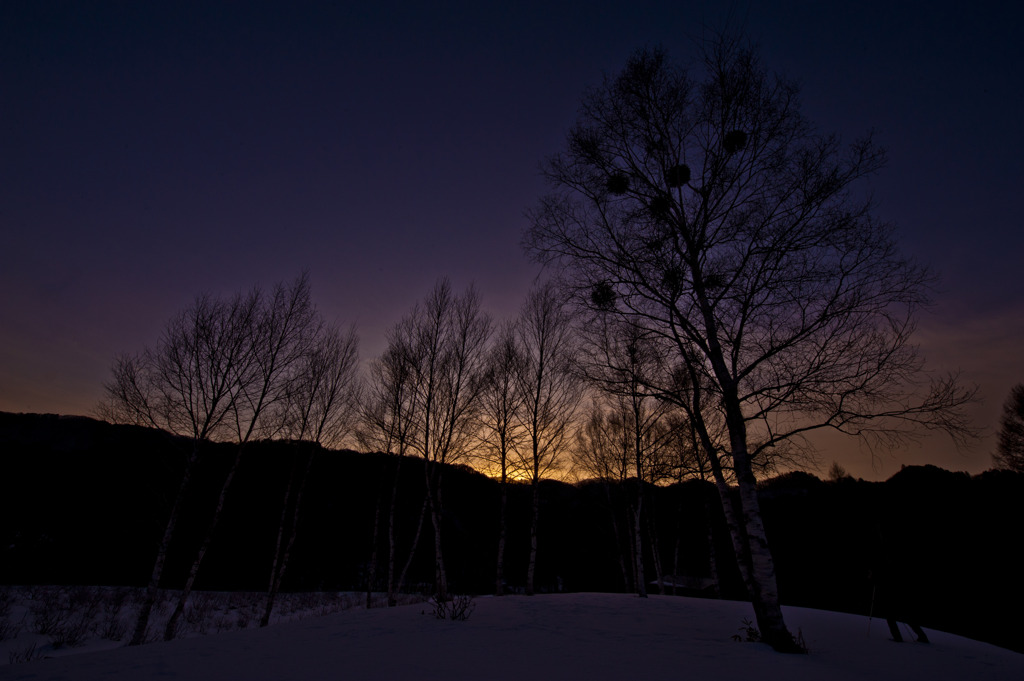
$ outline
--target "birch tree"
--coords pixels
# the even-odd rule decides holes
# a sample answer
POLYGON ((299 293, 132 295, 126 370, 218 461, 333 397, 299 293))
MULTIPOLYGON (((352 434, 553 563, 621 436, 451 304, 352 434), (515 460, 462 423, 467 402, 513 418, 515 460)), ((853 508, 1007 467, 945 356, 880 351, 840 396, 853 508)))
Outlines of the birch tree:
POLYGON ((380 504, 386 500, 388 506, 387 523, 388 558, 386 584, 387 605, 394 608, 419 541, 428 503, 424 493, 415 531, 402 570, 397 570, 398 551, 396 513, 403 459, 410 453, 413 440, 417 437, 416 425, 418 421, 420 406, 414 380, 419 360, 416 347, 412 342, 415 336, 410 327, 411 317, 398 324, 388 332, 388 344, 384 353, 371 364, 361 413, 361 424, 358 436, 363 446, 370 451, 381 451, 393 457, 393 471, 389 482, 387 469, 383 470, 375 516, 366 602, 368 608, 372 606, 372 592, 376 576, 380 504))
POLYGON ((278 283, 268 296, 257 286, 251 295, 254 304, 248 325, 243 331, 247 345, 247 362, 239 366, 233 378, 236 391, 226 421, 230 429, 228 436, 236 445, 232 464, 222 483, 216 503, 200 545, 195 553, 188 575, 165 627, 164 640, 172 640, 177 634, 177 627, 219 523, 226 500, 242 460, 246 445, 255 437, 269 438, 277 434, 283 426, 279 411, 274 411, 286 398, 291 372, 295 366, 309 351, 321 322, 312 303, 309 277, 305 272, 289 285, 278 283))
POLYGON ((336 449, 347 440, 356 423, 357 406, 361 394, 358 370, 358 337, 353 327, 344 332, 335 327, 322 327, 317 330, 305 352, 292 369, 283 406, 284 424, 281 435, 294 443, 295 455, 282 502, 282 513, 279 521, 264 611, 260 621, 261 628, 268 625, 281 584, 287 569, 296 537, 306 483, 318 449, 328 445, 336 449))
POLYGON ((191 444, 177 492, 172 503, 164 529, 157 545, 153 566, 129 645, 145 643, 149 620, 156 601, 169 547, 175 532, 182 505, 204 443, 228 434, 231 415, 239 397, 241 377, 252 376, 252 327, 260 297, 254 292, 224 300, 205 295, 197 297, 192 305, 169 321, 156 344, 136 355, 124 355, 115 359, 112 378, 105 386, 105 397, 99 409, 104 418, 117 423, 129 423, 159 428, 190 438, 191 444))
MULTIPOLYGON (((668 402, 654 398, 647 389, 649 373, 659 370, 662 358, 657 356, 658 345, 639 328, 601 317, 590 321, 579 329, 587 351, 578 353, 577 366, 602 397, 600 404, 602 413, 593 417, 592 427, 598 427, 603 436, 596 444, 609 447, 620 456, 620 484, 627 495, 632 523, 630 527, 632 563, 637 595, 647 597, 644 569, 643 527, 644 505, 648 487, 666 477, 666 455, 672 440, 672 433, 668 425, 671 408, 668 402)), ((664 590, 656 533, 652 533, 651 547, 660 591, 664 590)))
POLYGON ((524 402, 523 395, 517 380, 523 368, 523 358, 516 336, 515 324, 506 324, 501 330, 489 354, 484 382, 480 397, 478 433, 482 441, 476 458, 491 470, 497 469, 500 488, 499 515, 499 532, 496 565, 495 595, 503 595, 505 580, 504 570, 507 521, 507 498, 510 475, 515 472, 522 442, 521 411, 524 402))
POLYGON ((443 471, 445 465, 455 463, 469 454, 475 437, 476 413, 485 370, 486 350, 491 328, 490 319, 481 311, 478 297, 472 287, 460 295, 453 294, 449 281, 441 280, 430 293, 399 326, 397 335, 409 349, 412 397, 416 406, 409 447, 423 459, 427 503, 434 536, 435 576, 436 598, 442 602, 448 599, 449 593, 442 541, 443 471))
POLYGON ((520 314, 517 331, 522 360, 517 381, 523 399, 521 419, 524 443, 519 453, 521 471, 531 485, 532 494, 529 556, 526 589, 527 596, 535 593, 535 583, 541 478, 559 465, 574 439, 577 413, 582 397, 582 388, 572 364, 575 347, 571 318, 564 300, 554 285, 545 284, 530 292, 520 314))
POLYGON ((703 444, 719 473, 728 465, 740 492, 735 498, 721 485, 722 500, 744 546, 739 551, 762 637, 778 650, 799 651, 782 618, 773 560, 763 528, 756 486, 756 466, 772 449, 818 429, 831 429, 894 444, 918 427, 942 429, 960 437, 970 430, 960 407, 972 396, 951 376, 922 384, 922 360, 911 340, 917 311, 927 302, 928 271, 899 254, 891 227, 876 219, 859 181, 881 169, 885 157, 869 136, 845 146, 838 137, 819 133, 801 114, 794 84, 766 72, 753 50, 740 41, 719 37, 708 40, 689 69, 672 64, 662 52, 639 51, 620 72, 587 93, 564 152, 549 159, 544 170, 554 189, 533 212, 525 243, 534 258, 557 267, 580 315, 611 316, 657 337, 673 354, 673 362, 688 381, 678 382, 675 370, 652 378, 646 389, 690 408, 703 444))
POLYGON ((182 505, 205 441, 234 441, 238 447, 179 598, 164 631, 164 638, 172 638, 212 538, 246 443, 253 437, 273 437, 282 426, 274 407, 282 402, 290 369, 307 348, 319 321, 311 302, 308 276, 302 275, 289 285, 277 284, 269 295, 258 287, 226 299, 200 295, 192 306, 170 320, 156 345, 136 355, 117 357, 100 411, 108 420, 154 426, 191 438, 191 450, 157 550, 154 565, 130 643, 135 646, 146 640, 148 623, 182 505))

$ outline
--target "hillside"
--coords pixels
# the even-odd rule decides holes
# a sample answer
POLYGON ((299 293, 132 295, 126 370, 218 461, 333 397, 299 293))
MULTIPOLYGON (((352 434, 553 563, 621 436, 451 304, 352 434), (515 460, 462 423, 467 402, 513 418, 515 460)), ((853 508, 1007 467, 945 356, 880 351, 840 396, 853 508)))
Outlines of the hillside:
MULTIPOLYGON (((1014 542, 1024 521, 1022 476, 999 472, 971 476, 930 467, 905 468, 884 483, 847 479, 828 482, 797 472, 762 484, 765 521, 777 563, 781 594, 785 604, 878 615, 889 609, 924 625, 1024 650, 1024 628, 1017 615, 1024 605, 1024 588, 1015 570, 1014 542)), ((0 413, 0 584, 36 583, 141 585, 145 582, 190 443, 156 430, 112 425, 86 418, 0 413)), ((285 590, 356 590, 365 588, 372 554, 375 515, 392 483, 395 459, 384 455, 316 450, 291 564, 284 583, 285 590)), ((549 481, 543 485, 537 581, 543 591, 620 591, 625 588, 623 527, 618 488, 596 481, 575 485, 549 481)), ((265 589, 285 485, 294 465, 311 451, 306 445, 267 441, 249 447, 197 585, 201 589, 265 589)), ((648 537, 656 537, 663 573, 708 578, 712 554, 717 560, 721 594, 738 599, 743 596, 713 488, 694 482, 650 490, 653 510, 648 537)), ((465 467, 448 467, 444 474, 445 551, 453 589, 483 595, 493 591, 499 484, 465 467)), ((234 450, 228 445, 207 445, 187 499, 185 519, 171 548, 165 586, 179 586, 234 450)), ((529 489, 515 484, 511 489, 507 581, 513 591, 526 580, 529 489)), ((401 561, 408 552, 422 502, 422 467, 408 459, 402 466, 395 536, 401 561)), ((407 589, 429 591, 432 578, 432 543, 423 537, 410 568, 407 589)), ((378 523, 377 560, 387 556, 386 533, 378 523)), ((645 572, 652 583, 658 574, 648 547, 645 572)), ((384 570, 379 562, 377 589, 384 570)))

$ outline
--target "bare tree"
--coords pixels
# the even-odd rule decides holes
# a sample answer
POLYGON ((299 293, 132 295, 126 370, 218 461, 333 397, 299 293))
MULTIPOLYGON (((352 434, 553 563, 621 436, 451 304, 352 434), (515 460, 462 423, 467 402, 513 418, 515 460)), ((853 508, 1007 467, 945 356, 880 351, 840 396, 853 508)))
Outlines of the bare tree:
POLYGON ((442 543, 442 482, 444 465, 454 463, 468 454, 472 446, 479 395, 483 385, 487 344, 491 326, 489 318, 481 312, 477 295, 472 287, 461 295, 453 295, 448 280, 441 280, 421 304, 416 306, 408 318, 397 327, 403 343, 409 348, 412 397, 416 406, 409 447, 423 458, 427 503, 434 532, 436 596, 439 601, 446 601, 449 595, 442 543))
POLYGON ((295 444, 296 454, 284 495, 265 607, 259 626, 268 626, 276 597, 288 565, 295 539, 306 484, 317 450, 326 445, 336 448, 345 442, 354 427, 361 386, 358 375, 358 338, 353 327, 344 332, 334 327, 321 327, 292 370, 285 400, 283 435, 295 444))
POLYGON ((996 453, 993 457, 996 468, 1011 470, 1024 473, 1024 384, 1018 384, 1012 388, 1009 396, 1004 404, 996 453))
POLYGON ((557 263, 581 313, 615 317, 656 337, 672 352, 677 369, 650 378, 649 391, 686 407, 719 478, 728 464, 740 491, 736 497, 720 484, 723 504, 736 526, 759 630, 776 650, 799 650, 785 625, 778 598, 774 564, 761 521, 755 475, 757 461, 782 444, 822 427, 875 438, 882 443, 898 442, 916 427, 940 428, 960 437, 969 431, 960 407, 972 396, 950 377, 922 387, 922 361, 911 339, 916 311, 927 301, 928 272, 898 254, 890 227, 873 218, 870 202, 855 191, 859 180, 881 168, 884 156, 868 137, 844 149, 837 137, 818 134, 800 113, 794 84, 767 74, 752 49, 737 40, 718 38, 708 41, 692 73, 669 62, 662 52, 641 52, 630 59, 623 71, 587 93, 565 152, 550 159, 545 170, 555 190, 533 213, 525 247, 540 262, 557 263))
MULTIPOLYGON (((637 595, 646 597, 642 524, 644 503, 648 487, 667 477, 667 451, 672 441, 672 433, 667 420, 673 410, 669 401, 655 399, 647 389, 650 382, 646 375, 659 370, 662 358, 657 356, 657 346, 640 329, 606 317, 600 317, 581 327, 580 334, 586 341, 587 352, 579 352, 576 364, 592 385, 606 397, 603 401, 606 416, 597 421, 603 425, 604 439, 621 455, 620 482, 627 494, 632 519, 631 532, 631 552, 637 595)), ((652 533, 651 547, 660 591, 664 589, 656 535, 652 533)))
POLYGON ((285 400, 293 367, 309 352, 321 322, 312 303, 308 273, 303 273, 291 285, 277 284, 269 297, 257 287, 251 296, 255 303, 248 325, 242 329, 248 349, 246 364, 240 366, 234 377, 236 392, 229 414, 231 439, 236 443, 234 458, 222 486, 204 536, 194 558, 184 585, 165 628, 164 639, 171 640, 176 636, 178 624, 220 520, 227 496, 241 463, 246 446, 254 437, 268 438, 278 433, 283 426, 282 411, 274 409, 285 400))
MULTIPOLYGON (((364 447, 372 451, 381 451, 394 457, 392 477, 388 486, 387 469, 382 472, 379 497, 388 501, 388 557, 386 590, 388 606, 393 608, 397 603, 396 594, 400 591, 418 544, 428 505, 425 492, 413 538, 402 571, 396 572, 397 549, 396 507, 398 498, 402 461, 408 453, 415 436, 420 406, 414 384, 415 368, 419 363, 414 345, 409 344, 414 336, 410 327, 411 318, 407 318, 389 331, 387 350, 371 364, 367 388, 360 413, 361 425, 357 436, 364 447)), ((366 600, 367 608, 372 607, 372 591, 376 580, 377 546, 380 506, 378 501, 375 517, 366 600)))
POLYGON ((250 375, 252 360, 251 329, 259 299, 255 293, 238 295, 226 301, 200 295, 188 309, 170 319, 154 348, 146 348, 140 355, 119 357, 115 360, 112 380, 105 385, 106 396, 99 408, 99 413, 110 421, 157 427, 192 439, 182 478, 158 545, 145 597, 137 618, 130 645, 138 645, 145 641, 149 618, 156 600, 169 546, 175 531, 185 494, 191 480, 203 443, 225 432, 239 394, 239 377, 250 375))
POLYGON ((499 596, 503 594, 505 580, 504 571, 507 522, 506 515, 508 486, 510 474, 514 473, 522 438, 520 413, 523 405, 523 395, 517 380, 522 370, 523 357, 517 342, 515 324, 505 324, 490 351, 480 399, 478 435, 483 442, 476 455, 476 459, 492 470, 496 467, 500 485, 499 532, 497 552, 495 592, 499 596))
POLYGON ((524 434, 524 445, 519 452, 521 469, 532 488, 532 506, 529 557, 526 588, 527 595, 534 594, 541 478, 553 470, 573 442, 576 424, 576 415, 582 396, 581 386, 572 364, 575 346, 570 315, 557 289, 552 284, 545 284, 530 292, 520 314, 517 333, 522 354, 522 361, 517 383, 523 399, 521 420, 524 434))
POLYGON ((142 644, 181 506, 203 443, 210 440, 237 442, 236 457, 223 485, 207 530, 193 562, 181 596, 165 630, 165 638, 172 637, 216 527, 227 494, 241 458, 243 445, 253 437, 273 436, 280 428, 279 410, 274 410, 284 397, 290 369, 304 353, 319 323, 310 301, 308 276, 304 274, 289 286, 277 285, 268 297, 260 288, 223 300, 203 295, 187 310, 170 321, 155 348, 148 348, 139 355, 117 358, 100 413, 114 421, 146 424, 191 437, 192 448, 159 545, 145 599, 130 643, 142 644))

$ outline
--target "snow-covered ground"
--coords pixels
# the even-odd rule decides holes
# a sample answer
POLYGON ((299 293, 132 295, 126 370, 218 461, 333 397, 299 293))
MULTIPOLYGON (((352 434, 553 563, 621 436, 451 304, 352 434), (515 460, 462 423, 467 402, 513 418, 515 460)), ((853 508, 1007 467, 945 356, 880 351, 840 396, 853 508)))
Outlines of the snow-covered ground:
MULTIPOLYGON (((121 647, 130 639, 144 593, 142 589, 125 587, 67 586, 31 586, 0 587, 0 665, 23 663, 37 659, 62 657, 121 647)), ((190 596, 176 630, 176 639, 258 627, 266 605, 266 594, 250 592, 214 592, 194 591, 190 596)), ((342 592, 318 592, 314 593, 279 593, 270 623, 278 624, 365 607, 366 593, 342 592)), ((162 640, 166 623, 182 592, 173 590, 160 590, 147 629, 147 640, 162 640)), ((423 602, 424 597, 414 594, 402 594, 398 600, 403 604, 423 602)), ((383 607, 386 602, 385 594, 374 593, 372 607, 383 607)))
POLYGON ((468 621, 436 620, 425 603, 389 609, 356 609, 272 626, 66 656, 0 667, 0 679, 99 681, 113 679, 269 680, 408 679, 523 681, 550 679, 621 680, 756 678, 760 681, 899 679, 1018 681, 1024 678, 1024 655, 951 635, 929 631, 932 644, 892 643, 883 620, 797 608, 784 609, 791 630, 799 631, 810 650, 810 655, 781 655, 762 643, 736 642, 754 613, 747 603, 655 596, 646 599, 616 594, 560 594, 477 598, 468 621))

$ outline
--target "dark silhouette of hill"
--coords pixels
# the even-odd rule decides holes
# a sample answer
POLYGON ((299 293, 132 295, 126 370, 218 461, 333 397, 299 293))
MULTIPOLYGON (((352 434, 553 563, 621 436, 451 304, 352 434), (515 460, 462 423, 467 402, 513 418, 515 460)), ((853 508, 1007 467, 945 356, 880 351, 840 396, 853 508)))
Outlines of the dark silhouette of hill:
MULTIPOLYGON (((1019 579, 1016 551, 1024 521, 1024 475, 994 470, 976 476, 928 467, 906 467, 883 483, 843 478, 828 482, 798 471, 765 481, 760 487, 766 527, 776 560, 783 603, 874 615, 880 628, 886 615, 1024 651, 1024 628, 1018 615, 1024 605, 1024 583, 1019 579)), ((0 583, 144 584, 192 442, 158 430, 113 425, 85 417, 0 413, 0 583)), ((311 444, 273 441, 249 445, 196 588, 262 590, 267 585, 285 485, 295 459, 316 452, 284 590, 365 590, 373 539, 374 516, 379 506, 378 557, 383 562, 387 551, 383 490, 391 489, 394 456, 312 448, 311 444)), ((537 584, 540 591, 620 591, 627 587, 611 517, 620 512, 621 487, 598 480, 571 484, 543 481, 537 584)), ((690 482, 651 489, 652 530, 657 536, 664 571, 671 574, 677 539, 679 574, 698 577, 708 576, 710 522, 723 597, 743 598, 743 590, 714 489, 706 483, 690 482)), ((491 593, 495 568, 499 490, 497 482, 463 465, 444 468, 445 551, 452 585, 456 592, 491 593)), ((169 556, 164 586, 179 587, 234 453, 233 445, 206 443, 169 556)), ((511 591, 524 585, 528 555, 530 494, 528 485, 511 485, 506 573, 511 591)), ((400 559, 407 553, 423 500, 423 468, 416 459, 402 464, 396 530, 400 559)), ((429 518, 405 587, 428 592, 433 579, 429 518)), ((656 572, 648 554, 646 572, 653 582, 656 572)), ((382 563, 377 568, 378 590, 385 571, 382 563)))

